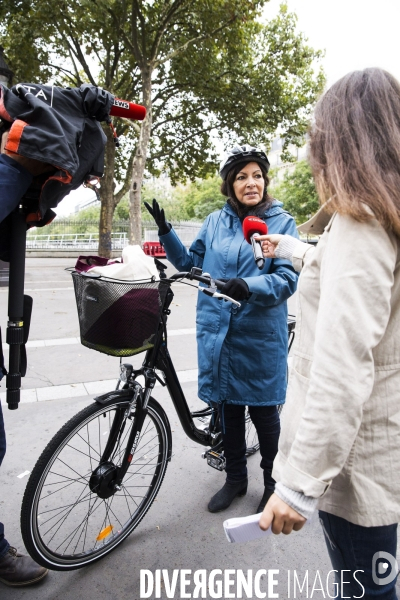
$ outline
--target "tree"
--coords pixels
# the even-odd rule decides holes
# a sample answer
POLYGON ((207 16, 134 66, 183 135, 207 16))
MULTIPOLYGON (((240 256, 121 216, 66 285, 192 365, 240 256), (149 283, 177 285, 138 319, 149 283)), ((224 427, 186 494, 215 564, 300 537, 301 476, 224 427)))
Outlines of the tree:
POLYGON ((271 187, 270 193, 284 203, 284 208, 290 212, 295 219, 297 224, 300 224, 312 217, 320 206, 318 197, 309 163, 306 161, 299 161, 295 166, 293 171, 287 171, 284 176, 283 181, 271 187))
MULTIPOLYGON (((102 188, 101 254, 107 254, 110 247, 109 235, 114 209, 130 183, 131 242, 141 242, 141 191, 145 169, 155 175, 167 170, 173 182, 202 177, 215 172, 217 153, 214 140, 248 142, 267 145, 279 125, 287 144, 297 142, 304 133, 311 108, 323 84, 323 73, 315 73, 315 60, 321 55, 308 46, 304 37, 296 32, 296 19, 283 4, 278 17, 264 26, 259 20, 260 12, 266 0, 135 0, 41 0, 14 2, 6 0, 3 10, 5 35, 1 43, 6 48, 12 69, 23 48, 27 52, 30 31, 36 35, 35 57, 45 62, 38 72, 46 68, 58 73, 58 80, 79 83, 85 80, 102 85, 120 97, 139 98, 147 109, 147 116, 137 129, 118 124, 131 150, 116 158, 110 134, 106 154, 107 173, 102 188), (119 180, 122 188, 116 192, 114 179, 119 180)), ((24 66, 18 62, 21 74, 24 66)))
MULTIPOLYGON (((212 212, 221 208, 225 203, 227 199, 220 192, 221 181, 219 177, 217 175, 193 182, 191 184, 176 190, 175 197, 178 200, 182 199, 181 201, 186 210, 189 219, 204 220, 206 216, 212 212)), ((166 213, 168 217, 170 213, 166 213)))
MULTIPOLYGON (((132 97, 132 90, 139 84, 128 56, 123 56, 123 45, 114 30, 111 19, 103 9, 89 0, 75 1, 35 0, 31 2, 24 0, 3 0, 0 6, 0 30, 10 67, 14 72, 14 82, 36 82, 52 80, 56 85, 66 85, 79 86, 85 82, 100 86, 121 97, 132 97)), ((138 132, 130 122, 118 119, 116 124, 118 136, 127 137, 126 152, 117 152, 112 133, 108 126, 103 128, 107 137, 105 153, 105 174, 101 182, 100 194, 101 202, 99 225, 99 255, 110 256, 112 223, 115 208, 129 189, 132 160, 132 145, 138 132)))

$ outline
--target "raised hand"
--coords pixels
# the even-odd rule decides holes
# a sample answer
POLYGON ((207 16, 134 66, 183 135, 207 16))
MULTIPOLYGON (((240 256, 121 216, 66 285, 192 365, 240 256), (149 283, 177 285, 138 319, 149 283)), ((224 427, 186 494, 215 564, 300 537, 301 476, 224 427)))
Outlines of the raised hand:
POLYGON ((158 227, 158 235, 161 236, 167 234, 171 229, 171 225, 166 220, 164 209, 161 208, 156 199, 153 199, 152 206, 146 202, 144 202, 144 205, 155 221, 158 227))

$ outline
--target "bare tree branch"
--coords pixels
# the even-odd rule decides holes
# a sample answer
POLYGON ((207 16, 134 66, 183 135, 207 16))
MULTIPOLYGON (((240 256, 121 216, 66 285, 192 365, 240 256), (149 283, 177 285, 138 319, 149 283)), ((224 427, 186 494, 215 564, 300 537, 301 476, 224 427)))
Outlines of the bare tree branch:
POLYGON ((112 18, 119 36, 123 37, 122 38, 130 49, 137 63, 142 67, 143 65, 143 57, 141 53, 137 41, 137 37, 138 35, 136 23, 131 14, 131 22, 132 40, 128 37, 124 30, 120 25, 118 20, 113 10, 109 6, 106 10, 112 18))
POLYGON ((130 157, 128 163, 127 167, 123 185, 121 189, 115 194, 113 199, 114 203, 114 207, 116 207, 126 193, 128 193, 130 187, 132 166, 135 153, 136 152, 132 152, 130 157))
POLYGON ((156 68, 162 64, 163 64, 180 54, 185 50, 192 44, 198 41, 202 41, 210 38, 218 33, 231 24, 238 18, 234 16, 219 27, 214 30, 208 34, 195 37, 188 41, 184 44, 171 52, 164 58, 154 62, 154 67, 156 68))
POLYGON ((207 127, 200 129, 194 132, 190 132, 190 134, 183 138, 179 138, 176 144, 172 148, 168 148, 167 152, 165 153, 160 152, 151 156, 151 160, 162 160, 166 156, 170 155, 178 148, 185 144, 189 140, 193 139, 198 133, 202 134, 215 129, 215 124, 212 124, 207 127))
POLYGON ((92 75, 88 65, 82 52, 81 47, 78 40, 71 35, 70 37, 71 43, 66 35, 62 32, 62 36, 66 42, 71 54, 75 56, 81 65, 84 71, 92 85, 97 85, 92 75))
POLYGON ((169 116, 168 118, 158 122, 157 124, 152 127, 152 134, 161 126, 165 124, 165 123, 169 123, 183 119, 192 114, 197 113, 202 110, 206 108, 206 106, 204 105, 201 105, 197 106, 193 109, 179 114, 174 116, 169 116))
MULTIPOLYGON (((132 0, 133 2, 133 6, 136 13, 136 15, 140 22, 141 27, 142 49, 142 54, 145 58, 147 54, 146 49, 147 51, 146 45, 147 47, 146 32, 146 23, 143 15, 141 11, 137 0, 132 0)), ((136 29, 137 31, 137 26, 136 29)))
POLYGON ((150 55, 152 62, 157 55, 158 50, 164 33, 166 29, 167 25, 172 19, 174 15, 185 2, 185 0, 176 0, 172 5, 166 15, 161 22, 161 23, 152 46, 150 55))
POLYGON ((72 81, 78 85, 81 85, 82 83, 79 77, 79 74, 76 68, 76 66, 72 56, 70 56, 72 62, 75 69, 75 73, 58 65, 54 65, 51 63, 47 63, 47 66, 56 70, 56 71, 60 71, 66 74, 71 76, 72 81))

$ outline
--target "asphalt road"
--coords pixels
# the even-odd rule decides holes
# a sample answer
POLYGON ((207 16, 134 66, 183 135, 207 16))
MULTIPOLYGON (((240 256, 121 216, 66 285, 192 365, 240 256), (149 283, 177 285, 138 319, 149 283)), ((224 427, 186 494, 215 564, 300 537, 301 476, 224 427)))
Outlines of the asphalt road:
MULTIPOLYGON (((158 386, 154 395, 167 412, 173 431, 173 456, 157 499, 140 525, 120 547, 103 560, 79 571, 53 572, 38 585, 23 589, 13 589, 0 584, 0 599, 6 600, 74 600, 81 597, 87 600, 138 599, 146 596, 140 586, 140 570, 166 569, 170 578, 176 569, 192 571, 185 576, 191 580, 195 571, 206 570, 206 576, 216 569, 235 581, 237 570, 260 575, 260 587, 267 597, 328 598, 326 580, 330 565, 318 519, 313 520, 300 532, 287 536, 274 536, 244 544, 228 544, 221 524, 226 518, 254 513, 262 494, 262 478, 258 453, 249 459, 249 488, 246 497, 235 500, 226 512, 212 515, 206 509, 209 498, 223 485, 224 475, 208 466, 201 456, 202 448, 187 438, 182 429, 166 390, 158 386), (294 570, 300 583, 308 576, 307 584, 293 596, 294 570), (278 583, 269 589, 280 596, 269 595, 267 581, 273 577, 278 583), (318 591, 319 583, 318 575, 323 583, 323 591, 318 591)), ((119 360, 89 350, 75 343, 61 341, 76 338, 79 334, 75 303, 70 276, 64 269, 72 261, 52 259, 28 259, 26 285, 34 299, 34 305, 30 341, 37 344, 28 351, 29 370, 24 382, 24 390, 62 389, 57 386, 117 379, 119 360), (43 340, 59 340, 59 344, 38 345, 43 340)), ((93 395, 79 396, 23 403, 17 411, 8 411, 3 400, 8 448, 0 473, 0 517, 6 527, 6 536, 11 544, 23 550, 19 526, 20 505, 28 476, 17 477, 31 471, 44 447, 61 426, 77 412, 92 402, 93 395)), ((195 307, 197 290, 178 284, 169 321, 169 330, 184 332, 170 337, 169 347, 177 371, 189 373, 197 368, 195 337, 191 331, 195 326, 195 307)), ((190 379, 182 385, 190 407, 200 407, 196 383, 190 379)), ((7 294, 0 288, 0 323, 6 324, 7 294)), ((204 597, 237 597, 234 584, 216 595, 210 590, 204 597)), ((194 585, 189 583, 185 593, 178 588, 169 598, 191 597, 194 585)), ((164 583, 161 587, 161 598, 167 597, 164 583)), ((131 361, 140 365, 140 356, 131 361)), ((253 590, 251 597, 261 597, 253 590)))

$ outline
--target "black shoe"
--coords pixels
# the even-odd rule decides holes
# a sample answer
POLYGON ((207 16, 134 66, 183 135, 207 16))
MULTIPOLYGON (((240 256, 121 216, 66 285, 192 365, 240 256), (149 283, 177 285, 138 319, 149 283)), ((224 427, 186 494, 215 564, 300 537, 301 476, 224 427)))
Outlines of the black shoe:
POLYGON ((274 492, 274 490, 273 489, 265 488, 264 491, 262 498, 257 509, 256 515, 257 514, 263 512, 264 509, 269 499, 274 492))
POLYGON ((225 510, 229 507, 235 497, 240 496, 244 496, 247 492, 248 480, 246 479, 239 482, 232 482, 226 481, 224 485, 211 499, 208 505, 208 510, 213 513, 225 510))
POLYGON ((22 555, 17 552, 16 548, 10 547, 6 555, 0 558, 0 582, 10 586, 23 586, 36 583, 46 576, 49 570, 37 564, 30 556, 22 555))

